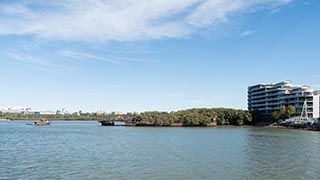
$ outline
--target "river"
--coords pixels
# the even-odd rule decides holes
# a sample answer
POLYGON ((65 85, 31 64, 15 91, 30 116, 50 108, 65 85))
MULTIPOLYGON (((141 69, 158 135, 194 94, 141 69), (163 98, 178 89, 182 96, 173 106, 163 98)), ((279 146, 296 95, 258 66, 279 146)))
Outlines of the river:
POLYGON ((173 180, 186 179, 195 180, 199 179, 236 180, 316 180, 320 179, 320 132, 256 128, 232 127, 206 128, 187 128, 179 127, 175 128, 139 127, 103 127, 97 122, 75 121, 71 122, 63 121, 55 121, 49 126, 41 127, 26 125, 27 121, 0 121, 0 179, 40 179, 66 179, 70 180, 87 179, 138 179, 173 180))

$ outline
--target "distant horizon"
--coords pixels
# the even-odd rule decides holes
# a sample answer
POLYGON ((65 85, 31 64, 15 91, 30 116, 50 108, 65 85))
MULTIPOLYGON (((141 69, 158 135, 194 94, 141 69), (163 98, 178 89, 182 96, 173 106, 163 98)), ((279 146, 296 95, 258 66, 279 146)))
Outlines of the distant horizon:
POLYGON ((164 112, 168 112, 184 110, 191 109, 199 109, 204 108, 208 109, 215 108, 235 109, 236 110, 248 110, 246 109, 242 109, 227 107, 192 107, 183 109, 179 109, 170 111, 162 110, 154 110, 136 111, 122 111, 112 110, 102 109, 98 109, 94 111, 88 111, 80 109, 79 110, 71 111, 65 108, 60 108, 54 109, 48 110, 50 109, 35 109, 29 106, 0 106, 0 111, 1 113, 1 108, 6 108, 10 107, 15 108, 31 108, 31 111, 34 112, 34 111, 39 112, 54 112, 59 111, 63 109, 65 109, 65 112, 72 113, 70 114, 81 111, 83 113, 96 113, 99 111, 105 111, 106 114, 114 113, 115 112, 119 112, 123 114, 130 113, 139 113, 153 111, 164 112))
POLYGON ((251 85, 267 82, 279 82, 290 79, 294 84, 307 85, 315 89, 320 89, 320 43, 319 1, 277 0, 255 1, 180 0, 164 1, 159 0, 149 1, 117 0, 104 1, 100 0, 87 1, 83 0, 77 1, 70 0, 49 2, 19 0, 15 1, 3 0, 0 4, 0 62, 1 70, 0 107, 13 106, 28 106, 36 110, 55 110, 63 108, 71 112, 79 111, 92 112, 99 110, 128 112, 161 111, 173 111, 194 108, 215 108, 220 107, 247 110, 247 88, 251 85))

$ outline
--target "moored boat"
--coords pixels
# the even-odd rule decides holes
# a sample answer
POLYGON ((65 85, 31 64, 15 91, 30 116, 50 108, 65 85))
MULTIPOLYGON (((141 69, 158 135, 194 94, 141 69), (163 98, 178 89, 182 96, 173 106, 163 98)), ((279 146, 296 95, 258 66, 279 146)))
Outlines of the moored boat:
POLYGON ((34 121, 34 124, 38 126, 50 125, 51 123, 51 121, 50 120, 42 119, 40 120, 38 120, 34 121))
POLYGON ((115 125, 114 121, 108 120, 100 120, 102 121, 98 121, 100 122, 102 126, 114 126, 115 125))

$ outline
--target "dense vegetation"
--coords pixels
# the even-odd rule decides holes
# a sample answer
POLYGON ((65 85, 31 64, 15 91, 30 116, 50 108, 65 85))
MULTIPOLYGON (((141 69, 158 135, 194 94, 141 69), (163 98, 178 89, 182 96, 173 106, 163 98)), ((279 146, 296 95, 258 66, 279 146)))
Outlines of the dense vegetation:
POLYGON ((252 119, 251 115, 248 111, 231 109, 221 108, 214 108, 208 109, 204 108, 198 109, 194 109, 184 110, 171 113, 175 120, 175 122, 179 122, 184 124, 185 125, 204 125, 208 124, 211 120, 211 119, 216 117, 218 125, 239 125, 250 124, 252 119))
POLYGON ((210 123, 213 118, 216 118, 218 125, 244 125, 251 124, 252 119, 251 115, 248 111, 231 109, 223 108, 195 108, 193 109, 183 110, 172 112, 162 112, 154 111, 139 113, 130 113, 122 115, 114 115, 110 114, 102 115, 98 115, 94 113, 88 113, 77 115, 78 114, 64 115, 46 115, 24 114, 0 114, 0 118, 5 119, 9 119, 13 120, 18 119, 36 119, 45 118, 57 120, 132 120, 136 121, 139 125, 162 126, 169 126, 174 124, 179 123, 185 126, 205 126, 210 123))

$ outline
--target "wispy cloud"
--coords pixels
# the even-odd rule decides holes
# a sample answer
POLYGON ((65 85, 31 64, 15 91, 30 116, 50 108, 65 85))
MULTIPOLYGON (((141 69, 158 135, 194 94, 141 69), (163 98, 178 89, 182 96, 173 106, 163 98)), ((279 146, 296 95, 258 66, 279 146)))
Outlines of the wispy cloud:
POLYGON ((311 4, 310 2, 306 1, 301 1, 301 3, 307 6, 311 4))
POLYGON ((3 54, 9 58, 9 59, 26 63, 38 65, 47 67, 60 68, 65 68, 65 67, 61 65, 55 64, 48 60, 44 60, 44 59, 28 55, 22 55, 17 53, 7 52, 0 52, 2 54, 3 54))
POLYGON ((251 30, 247 30, 243 32, 242 32, 240 36, 242 37, 246 37, 251 35, 255 33, 255 31, 251 30))
POLYGON ((116 56, 102 57, 95 55, 92 54, 75 51, 68 50, 64 50, 59 53, 60 55, 74 59, 85 60, 85 61, 90 60, 100 61, 103 62, 116 64, 128 62, 137 63, 157 63, 162 62, 158 60, 146 59, 137 59, 124 57, 120 56, 116 56))
POLYGON ((270 13, 273 14, 279 12, 281 9, 281 7, 277 7, 275 8, 270 10, 270 13))
POLYGON ((119 41, 128 41, 170 38, 180 38, 194 33, 201 29, 229 21, 232 16, 257 9, 268 8, 272 7, 274 9, 286 4, 291 0, 172 0, 168 1, 160 0, 107 0, 64 0, 46 1, 32 0, 26 1, 22 0, 18 0, 13 2, 5 1, 0 1, 0 35, 29 35, 34 37, 52 40, 61 40, 65 41, 74 40, 78 41, 103 42, 112 40, 119 41))
POLYGON ((66 51, 62 51, 61 50, 60 55, 71 58, 75 59, 84 60, 93 60, 105 62, 110 63, 117 64, 120 62, 106 58, 104 58, 94 55, 86 53, 79 52, 75 51, 65 50, 66 51))
POLYGON ((119 61, 127 62, 138 63, 160 63, 163 61, 151 59, 139 59, 131 58, 116 56, 112 56, 110 57, 119 61))

